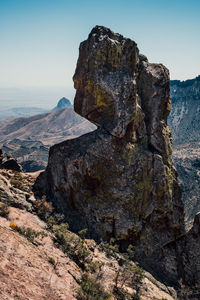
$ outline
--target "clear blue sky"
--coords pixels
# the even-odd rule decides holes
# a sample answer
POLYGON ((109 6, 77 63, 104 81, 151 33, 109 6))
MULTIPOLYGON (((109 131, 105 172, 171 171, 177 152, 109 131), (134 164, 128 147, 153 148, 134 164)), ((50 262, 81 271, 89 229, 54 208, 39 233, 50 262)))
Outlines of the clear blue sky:
POLYGON ((136 41, 141 52, 146 55, 151 62, 161 62, 169 68, 172 79, 178 79, 183 80, 195 77, 200 73, 200 0, 194 0, 122 0, 102 0, 96 1, 82 0, 0 0, 0 88, 21 87, 65 87, 72 91, 73 87, 72 78, 74 72, 78 55, 78 48, 81 41, 87 38, 88 34, 95 25, 103 25, 136 41))

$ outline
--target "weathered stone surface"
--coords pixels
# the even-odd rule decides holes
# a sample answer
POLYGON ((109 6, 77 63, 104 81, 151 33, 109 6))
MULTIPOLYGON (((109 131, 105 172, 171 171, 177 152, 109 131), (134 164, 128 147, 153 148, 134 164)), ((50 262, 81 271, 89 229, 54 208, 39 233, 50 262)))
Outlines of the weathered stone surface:
POLYGON ((30 186, 29 182, 21 175, 20 177, 15 175, 12 171, 3 169, 4 170, 0 169, 0 202, 4 203, 5 205, 9 205, 20 208, 21 209, 25 209, 28 211, 32 211, 32 206, 29 200, 30 186))
POLYGON ((74 105, 75 111, 98 126, 97 130, 73 140, 69 140, 51 147, 47 169, 38 179, 35 188, 46 195, 56 205, 57 209, 68 216, 71 228, 78 230, 87 227, 91 236, 97 239, 109 239, 113 236, 123 251, 130 243, 134 245, 136 258, 147 268, 169 282, 177 282, 179 270, 176 248, 169 243, 177 239, 180 235, 184 235, 184 215, 181 194, 177 181, 177 174, 171 163, 171 144, 170 131, 167 125, 167 119, 171 106, 169 95, 169 72, 163 65, 149 63, 146 57, 140 54, 136 45, 133 41, 111 31, 104 27, 96 26, 91 32, 87 40, 81 43, 79 57, 74 78, 76 93, 74 105))

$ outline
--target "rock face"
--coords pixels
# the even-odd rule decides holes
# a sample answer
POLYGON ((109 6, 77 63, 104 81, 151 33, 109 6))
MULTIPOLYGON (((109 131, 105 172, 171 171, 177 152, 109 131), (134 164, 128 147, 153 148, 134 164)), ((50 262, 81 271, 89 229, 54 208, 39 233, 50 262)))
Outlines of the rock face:
POLYGON ((171 140, 170 131, 167 125, 167 117, 171 108, 169 93, 169 72, 162 64, 150 64, 146 57, 140 54, 136 45, 133 41, 111 31, 104 27, 96 26, 91 32, 87 40, 81 43, 78 62, 74 77, 74 84, 77 91, 74 103, 75 111, 98 126, 97 130, 76 139, 66 141, 51 147, 47 169, 38 179, 35 188, 48 197, 56 206, 58 210, 68 216, 71 228, 78 230, 87 227, 91 236, 98 240, 102 238, 109 240, 112 236, 123 250, 130 244, 134 245, 135 256, 145 267, 158 275, 160 279, 175 283, 180 275, 183 265, 175 246, 170 244, 185 234, 184 225, 184 215, 180 189, 177 182, 177 174, 171 162, 171 140))
POLYGON ((191 286, 195 286, 196 284, 196 292, 198 292, 197 298, 194 299, 199 299, 200 295, 200 251, 199 247, 200 243, 200 212, 195 216, 193 226, 187 234, 178 244, 180 248, 180 253, 182 253, 183 257, 182 256, 183 262, 183 267, 185 271, 183 275, 184 278, 183 278, 185 282, 191 286))
POLYGON ((191 142, 188 139, 188 143, 181 144, 177 145, 174 145, 173 154, 172 158, 175 166, 179 175, 179 180, 182 192, 182 196, 184 204, 185 210, 185 219, 187 227, 190 227, 196 214, 200 211, 200 141, 195 143, 191 142))

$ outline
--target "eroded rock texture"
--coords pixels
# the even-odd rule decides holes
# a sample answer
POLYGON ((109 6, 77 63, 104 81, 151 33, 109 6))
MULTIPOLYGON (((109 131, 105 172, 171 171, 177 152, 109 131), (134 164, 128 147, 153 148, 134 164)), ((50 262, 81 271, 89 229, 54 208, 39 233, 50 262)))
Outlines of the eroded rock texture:
POLYGON ((184 215, 180 189, 177 183, 177 174, 171 163, 171 144, 170 131, 167 125, 167 119, 171 106, 169 95, 169 72, 162 64, 150 64, 146 57, 139 54, 137 46, 133 41, 111 31, 104 27, 96 26, 91 32, 87 40, 81 43, 78 62, 74 78, 74 83, 77 90, 74 103, 75 111, 98 126, 97 130, 75 139, 66 141, 51 147, 47 169, 39 178, 36 187, 43 191, 56 206, 58 210, 68 216, 71 228, 77 230, 88 228, 90 236, 100 240, 114 237, 123 251, 129 244, 134 245, 136 258, 147 268, 157 273, 161 278, 172 282, 176 282, 180 272, 180 261, 175 246, 171 246, 171 242, 184 234, 184 215))

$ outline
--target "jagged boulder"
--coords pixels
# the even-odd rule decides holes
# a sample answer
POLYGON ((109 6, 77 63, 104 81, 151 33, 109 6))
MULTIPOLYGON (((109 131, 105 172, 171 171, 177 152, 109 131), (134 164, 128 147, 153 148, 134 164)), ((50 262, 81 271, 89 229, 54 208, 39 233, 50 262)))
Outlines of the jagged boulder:
POLYGON ((140 54, 135 42, 111 31, 110 29, 97 25, 91 32, 87 40, 81 43, 74 81, 76 92, 74 104, 75 111, 98 126, 97 130, 73 140, 69 140, 51 147, 47 169, 37 180, 35 189, 46 195, 56 206, 58 210, 68 216, 71 229, 78 230, 87 227, 89 234, 97 240, 114 238, 123 251, 130 243, 134 246, 136 258, 148 269, 159 274, 160 279, 165 279, 172 282, 177 282, 179 270, 176 248, 166 246, 185 233, 184 228, 184 214, 180 188, 177 182, 177 174, 171 162, 171 139, 167 119, 171 106, 169 94, 169 72, 162 64, 150 64, 146 57, 140 54))
POLYGON ((22 167, 21 166, 17 161, 16 159, 8 156, 5 157, 3 154, 3 152, 1 148, 0 150, 0 169, 4 169, 11 170, 15 171, 20 172, 22 171, 22 167))

